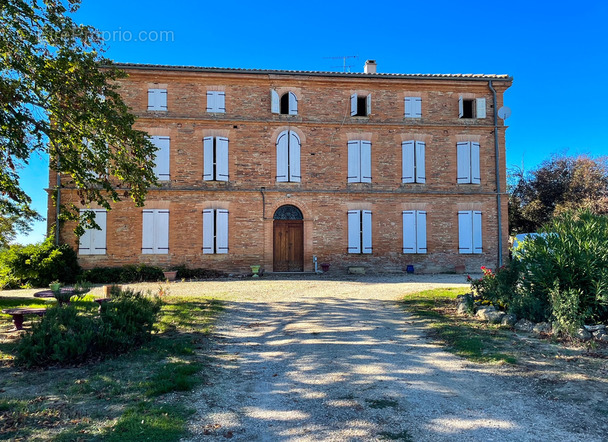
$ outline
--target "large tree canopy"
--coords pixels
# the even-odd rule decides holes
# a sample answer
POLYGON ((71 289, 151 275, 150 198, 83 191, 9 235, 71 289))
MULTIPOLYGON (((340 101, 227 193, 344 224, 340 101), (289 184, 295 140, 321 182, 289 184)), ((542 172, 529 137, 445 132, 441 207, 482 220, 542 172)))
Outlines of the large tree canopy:
MULTIPOLYGON (((70 15, 80 6, 80 0, 1 0, 0 9, 0 215, 30 218, 38 216, 30 206, 31 201, 20 185, 19 171, 35 153, 49 153, 50 167, 70 177, 69 185, 75 187, 83 205, 95 202, 109 209, 111 202, 131 197, 138 206, 143 204, 148 187, 156 182, 152 168, 155 149, 144 133, 133 129, 135 118, 121 99, 116 80, 126 75, 113 67, 111 61, 102 57, 103 43, 95 29, 75 23, 70 15)), ((75 218, 78 212, 73 206, 64 208, 64 216, 75 218)))
POLYGON ((544 162, 536 169, 526 174, 519 170, 514 171, 511 175, 509 210, 509 220, 511 233, 533 232, 551 220, 553 216, 566 211, 584 208, 595 214, 608 214, 608 157, 594 159, 584 155, 575 157, 561 156, 555 156, 544 162))

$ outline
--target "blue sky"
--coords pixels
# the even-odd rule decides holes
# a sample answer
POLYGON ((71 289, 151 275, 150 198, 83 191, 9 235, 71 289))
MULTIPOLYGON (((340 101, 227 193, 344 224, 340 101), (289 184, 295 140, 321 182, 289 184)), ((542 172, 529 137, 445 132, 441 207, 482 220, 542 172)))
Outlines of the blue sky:
MULTIPOLYGON (((221 2, 175 0, 171 2, 152 0, 145 1, 85 0, 76 17, 77 21, 94 26, 108 36, 106 56, 120 62, 273 69, 316 70, 341 70, 342 60, 330 57, 357 56, 346 60, 352 71, 362 71, 366 59, 377 59, 379 73, 505 73, 514 77, 513 85, 505 95, 505 103, 513 112, 507 123, 507 165, 533 169, 553 153, 605 155, 607 151, 608 90, 605 84, 608 74, 608 35, 605 31, 608 7, 604 1, 555 2, 454 0, 400 1, 364 1, 250 2, 225 0, 221 2), (161 31, 169 31, 169 38, 161 42, 161 31), (152 41, 141 41, 140 36, 148 36, 152 41)), ((36 157, 22 173, 22 182, 41 214, 46 215, 47 159, 36 157)), ((47 223, 41 222, 29 236, 17 238, 20 243, 43 240, 47 223)))

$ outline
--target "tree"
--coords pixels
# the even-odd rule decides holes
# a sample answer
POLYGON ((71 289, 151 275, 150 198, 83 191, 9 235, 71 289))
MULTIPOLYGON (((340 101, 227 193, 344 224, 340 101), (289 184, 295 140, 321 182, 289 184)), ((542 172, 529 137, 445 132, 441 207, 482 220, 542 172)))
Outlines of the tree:
POLYGON ((509 187, 510 198, 509 203, 509 221, 511 233, 533 232, 550 221, 554 216, 570 210, 587 209, 594 214, 608 214, 608 157, 602 157, 595 159, 582 155, 577 157, 555 156, 541 164, 539 168, 526 174, 520 170, 516 170, 511 173, 511 183, 509 187))
POLYGON ((4 216, 0 215, 0 250, 8 247, 12 241, 14 241, 18 232, 26 233, 30 231, 31 227, 25 218, 23 218, 16 215, 8 216, 4 216))
MULTIPOLYGON (((135 119, 119 95, 116 80, 127 75, 112 66, 111 61, 99 55, 103 52, 103 41, 93 27, 75 24, 70 15, 80 6, 80 0, 2 0, 0 11, 0 214, 6 217, 19 216, 27 220, 40 216, 30 206, 31 201, 19 183, 19 171, 35 153, 49 154, 51 168, 70 178, 64 184, 75 188, 83 206, 95 202, 108 209, 111 202, 130 197, 138 205, 143 205, 148 187, 157 183, 152 169, 155 149, 144 132, 133 129, 135 119)), ((63 219, 77 219, 79 215, 76 206, 62 208, 63 219)), ((82 233, 81 225, 91 224, 91 220, 82 219, 77 231, 82 233)))

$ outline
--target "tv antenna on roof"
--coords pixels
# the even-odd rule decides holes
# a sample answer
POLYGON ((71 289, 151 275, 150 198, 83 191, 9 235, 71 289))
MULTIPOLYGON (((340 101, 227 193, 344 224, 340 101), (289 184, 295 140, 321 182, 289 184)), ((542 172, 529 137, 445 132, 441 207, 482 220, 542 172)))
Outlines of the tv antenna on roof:
POLYGON ((326 57, 323 58, 327 59, 342 59, 343 61, 343 65, 341 66, 332 66, 332 68, 342 67, 343 71, 344 72, 350 72, 350 67, 351 69, 352 65, 347 65, 346 63, 348 58, 358 58, 358 56, 356 55, 351 55, 350 56, 346 56, 326 57))

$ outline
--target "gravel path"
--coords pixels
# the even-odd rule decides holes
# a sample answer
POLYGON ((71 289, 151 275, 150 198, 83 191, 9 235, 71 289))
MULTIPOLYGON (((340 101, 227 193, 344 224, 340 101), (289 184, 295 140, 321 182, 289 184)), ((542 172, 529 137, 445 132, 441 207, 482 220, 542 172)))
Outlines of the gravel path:
POLYGON ((228 307, 216 330, 211 356, 212 366, 204 386, 195 393, 193 406, 197 411, 190 424, 193 441, 228 438, 245 441, 361 441, 387 439, 425 441, 483 441, 498 440, 521 441, 555 440, 564 441, 598 441, 607 439, 586 417, 583 407, 549 401, 534 394, 524 380, 507 369, 471 364, 444 351, 424 336, 424 324, 405 313, 396 301, 402 294, 435 286, 464 284, 462 276, 445 275, 437 277, 386 277, 368 277, 342 281, 330 280, 214 282, 204 286, 208 293, 223 293, 228 307))

